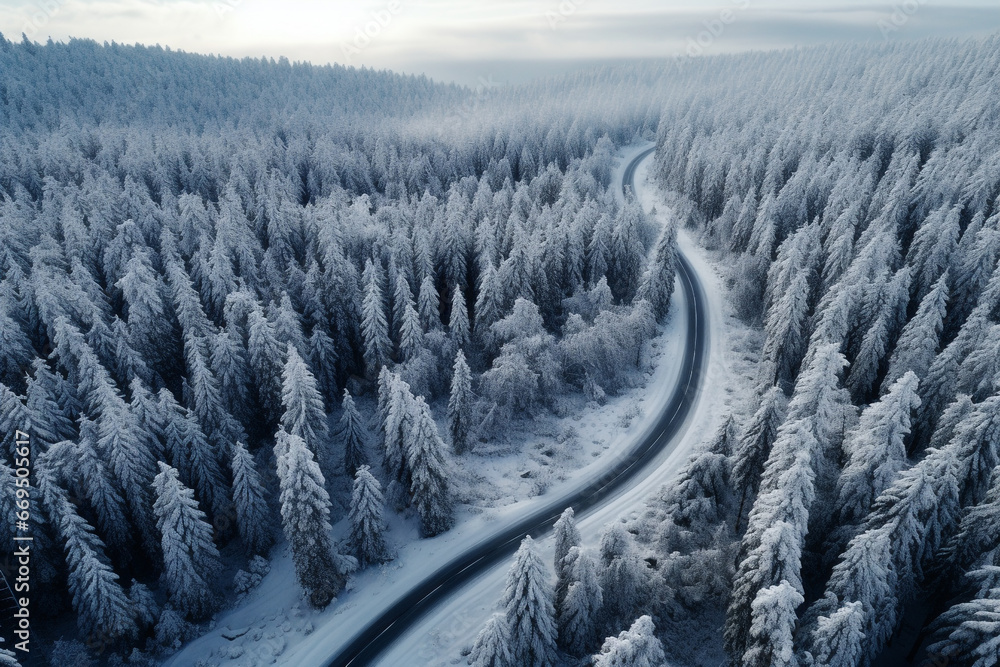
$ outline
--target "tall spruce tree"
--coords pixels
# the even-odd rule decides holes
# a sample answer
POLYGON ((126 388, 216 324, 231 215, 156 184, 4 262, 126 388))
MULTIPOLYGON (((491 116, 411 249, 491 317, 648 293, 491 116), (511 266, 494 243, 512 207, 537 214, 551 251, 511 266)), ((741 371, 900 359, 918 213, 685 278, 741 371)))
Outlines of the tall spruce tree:
POLYGON ((345 582, 345 576, 332 542, 329 518, 331 502, 324 485, 325 481, 312 452, 301 437, 281 429, 276 436, 275 452, 277 461, 277 472, 280 484, 280 502, 282 522, 286 538, 291 546, 297 579, 314 607, 323 608, 340 592, 345 582))
POLYGON ((361 566, 386 562, 390 557, 384 534, 386 529, 383 514, 385 502, 379 482, 371 473, 368 465, 361 465, 356 472, 350 508, 349 518, 351 529, 348 541, 355 556, 361 566))
POLYGON ((471 372, 461 349, 456 353, 451 384, 451 391, 448 404, 448 428, 454 452, 459 455, 466 453, 471 447, 473 401, 471 372))
POLYGON ((530 536, 523 540, 507 576, 506 585, 501 599, 510 633, 512 664, 527 667, 550 667, 554 665, 557 653, 556 644, 557 634, 552 600, 553 592, 547 580, 548 576, 543 563, 535 548, 533 540, 530 536))
POLYGON ((164 567, 164 578, 171 602, 193 619, 201 619, 213 610, 217 602, 214 591, 214 582, 221 569, 220 557, 212 537, 212 527, 199 507, 192 491, 180 482, 177 470, 161 461, 153 484, 156 494, 154 509, 161 538, 164 567))

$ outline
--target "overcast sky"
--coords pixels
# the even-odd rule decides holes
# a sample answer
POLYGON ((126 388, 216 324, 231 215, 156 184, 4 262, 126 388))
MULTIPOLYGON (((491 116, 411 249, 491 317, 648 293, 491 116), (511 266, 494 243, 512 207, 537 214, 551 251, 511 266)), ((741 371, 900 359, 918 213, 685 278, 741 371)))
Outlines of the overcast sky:
POLYGON ((580 61, 613 58, 665 57, 687 53, 694 55, 804 45, 839 40, 872 41, 914 39, 930 35, 949 36, 982 35, 1000 31, 1000 2, 980 0, 904 0, 897 3, 813 0, 767 2, 760 0, 493 0, 1 0, 0 32, 14 40, 23 32, 36 41, 82 37, 125 43, 159 44, 190 52, 279 57, 322 63, 335 62, 417 72, 474 85, 479 80, 510 81, 578 66, 580 61))

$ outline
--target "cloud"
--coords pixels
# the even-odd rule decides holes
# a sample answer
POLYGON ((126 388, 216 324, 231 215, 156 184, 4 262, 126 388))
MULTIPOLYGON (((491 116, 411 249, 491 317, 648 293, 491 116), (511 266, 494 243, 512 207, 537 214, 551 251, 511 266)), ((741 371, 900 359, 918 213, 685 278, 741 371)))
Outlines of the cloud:
POLYGON ((784 47, 834 41, 871 41, 939 36, 980 35, 1000 30, 1000 9, 995 2, 940 0, 898 0, 896 12, 909 7, 899 28, 887 32, 879 26, 893 15, 893 5, 862 2, 719 0, 707 5, 688 0, 483 0, 474 3, 451 0, 336 0, 285 0, 279 3, 262 0, 13 0, 0 7, 0 31, 12 39, 24 31, 37 40, 85 37, 97 40, 168 45, 175 49, 238 56, 281 56, 320 63, 337 62, 414 71, 415 67, 441 63, 541 61, 564 62, 590 59, 663 57, 679 54, 707 30, 716 30, 725 15, 724 29, 703 50, 704 54, 784 47))

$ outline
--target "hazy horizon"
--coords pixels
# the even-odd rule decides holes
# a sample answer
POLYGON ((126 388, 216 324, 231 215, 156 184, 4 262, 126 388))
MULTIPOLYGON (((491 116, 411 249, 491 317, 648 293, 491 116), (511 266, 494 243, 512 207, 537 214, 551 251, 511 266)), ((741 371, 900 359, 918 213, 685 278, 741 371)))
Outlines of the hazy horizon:
POLYGON ((336 63, 419 74, 472 86, 524 81, 539 76, 557 74, 608 60, 664 58, 783 48, 839 41, 872 42, 930 37, 981 36, 1000 30, 1000 7, 983 1, 913 0, 875 5, 853 1, 767 2, 724 0, 705 7, 686 0, 655 3, 645 0, 554 0, 489 2, 474 6, 449 0, 433 0, 415 4, 402 0, 321 3, 316 0, 295 0, 282 4, 250 0, 15 0, 0 7, 0 32, 15 40, 23 33, 36 42, 89 38, 102 42, 157 44, 189 52, 232 56, 281 57, 318 64, 336 63))

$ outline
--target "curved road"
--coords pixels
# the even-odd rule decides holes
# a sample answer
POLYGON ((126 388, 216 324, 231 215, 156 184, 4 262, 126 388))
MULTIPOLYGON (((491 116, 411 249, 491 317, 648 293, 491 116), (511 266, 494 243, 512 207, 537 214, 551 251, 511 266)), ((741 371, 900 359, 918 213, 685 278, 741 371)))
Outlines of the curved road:
MULTIPOLYGON (((564 509, 573 506, 578 517, 595 508, 644 472, 647 466, 658 454, 678 441, 684 424, 695 403, 708 359, 708 324, 706 300, 703 289, 690 262, 678 251, 678 271, 687 307, 687 325, 684 358, 678 382, 654 429, 603 475, 571 493, 532 513, 513 526, 452 559, 400 599, 356 635, 326 665, 333 667, 360 667, 374 664, 378 656, 416 621, 456 590, 498 562, 514 553, 525 535, 539 536, 549 531, 564 509)), ((628 165, 623 176, 622 189, 634 189, 634 176, 637 165, 655 149, 651 148, 636 156, 628 165)))

